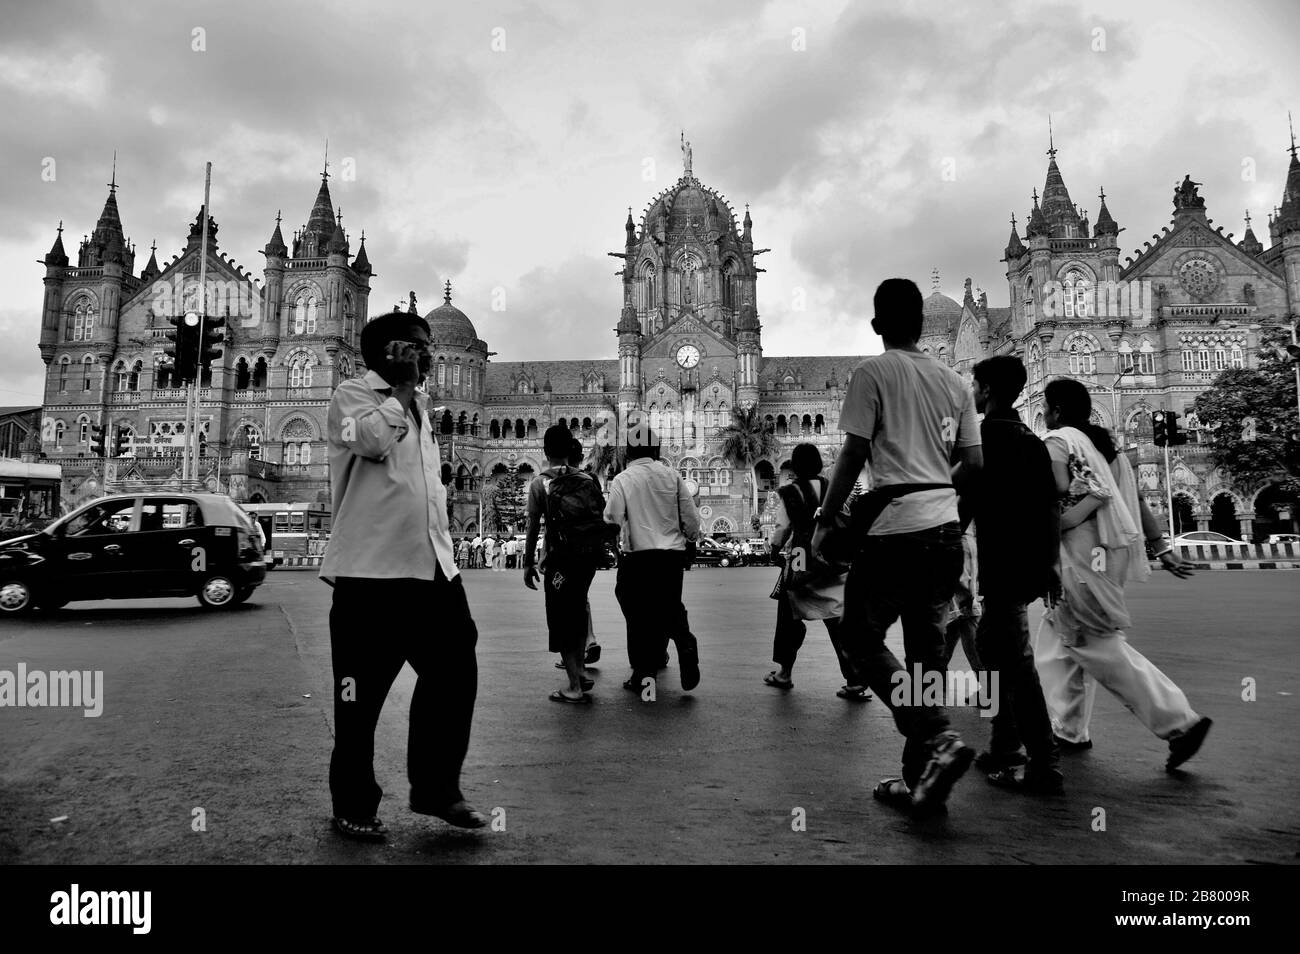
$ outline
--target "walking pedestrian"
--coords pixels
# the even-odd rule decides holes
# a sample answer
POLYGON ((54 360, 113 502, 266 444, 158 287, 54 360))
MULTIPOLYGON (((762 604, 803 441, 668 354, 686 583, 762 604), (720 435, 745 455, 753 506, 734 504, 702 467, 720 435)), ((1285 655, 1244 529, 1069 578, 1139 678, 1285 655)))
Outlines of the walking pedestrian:
POLYGON ((925 683, 945 685, 945 620, 962 566, 961 533, 954 482, 959 488, 982 461, 972 393, 955 371, 917 347, 923 321, 921 291, 907 279, 888 279, 875 291, 873 328, 882 338, 886 352, 866 359, 852 372, 839 422, 846 435, 818 521, 812 550, 824 556, 828 534, 868 459, 876 485, 856 509, 869 526, 849 572, 841 631, 855 668, 876 694, 887 700, 900 733, 905 737, 901 777, 884 778, 874 791, 876 798, 925 816, 942 809, 953 784, 967 770, 974 754, 951 728, 944 706, 922 690, 925 683), (885 645, 886 630, 901 617, 908 672, 885 645))
MULTIPOLYGON (((602 651, 595 635, 591 612, 590 602, 588 599, 587 608, 587 635, 584 652, 584 664, 589 665, 599 661, 602 651)), ((568 462, 569 466, 575 469, 581 469, 584 456, 584 450, 581 442, 577 437, 573 437, 568 462)), ((603 551, 598 557, 597 567, 604 565, 605 555, 603 551)), ((588 470, 586 472, 595 480, 595 475, 588 470)))
POLYGON ((1060 532, 1056 485, 1048 452, 1042 441, 1022 422, 1014 406, 1027 381, 1026 369, 1018 357, 1002 354, 975 365, 973 387, 976 410, 984 415, 981 427, 984 466, 962 497, 962 513, 973 519, 978 551, 978 585, 983 604, 977 635, 979 662, 971 665, 998 673, 997 704, 989 747, 976 761, 994 785, 1039 794, 1059 794, 1063 789, 1059 750, 1055 741, 1030 643, 1026 604, 1042 597, 1051 605, 1059 591, 1060 532), (1019 765, 1026 765, 1022 776, 1015 772, 1019 765))
POLYGON ((625 452, 627 467, 611 481, 604 520, 621 528, 623 551, 617 569, 615 594, 626 619, 628 652, 632 673, 623 688, 641 692, 647 679, 655 678, 670 639, 676 644, 682 689, 690 692, 700 681, 697 638, 691 633, 681 594, 688 544, 699 537, 699 515, 690 494, 678 472, 659 463, 660 448, 657 437, 643 421, 628 425, 625 452))
POLYGON ((1035 656, 1054 730, 1067 749, 1091 748, 1090 720, 1098 682, 1116 695, 1151 732, 1168 743, 1167 770, 1174 770, 1198 752, 1213 721, 1194 712, 1182 690, 1129 643, 1125 634, 1132 624, 1124 596, 1125 583, 1146 580, 1150 574, 1142 538, 1155 545, 1162 567, 1180 579, 1192 573, 1169 545, 1160 525, 1139 496, 1133 471, 1125 455, 1118 453, 1108 431, 1090 421, 1091 399, 1085 386, 1072 379, 1050 381, 1045 390, 1045 422, 1050 429, 1045 438, 1061 500, 1061 601, 1045 614, 1036 637, 1035 656))
MULTIPOLYGON (((560 653, 569 679, 568 689, 555 690, 548 698, 561 703, 588 703, 594 683, 584 675, 584 658, 588 613, 587 595, 609 532, 604 520, 605 499, 594 477, 568 465, 572 435, 564 424, 550 426, 543 436, 543 447, 549 466, 530 485, 527 503, 528 531, 526 550, 531 553, 544 519, 546 526, 544 551, 541 563, 550 651, 560 653)), ((524 583, 529 589, 537 589, 538 567, 529 561, 524 568, 524 583)))
POLYGON ((778 607, 772 659, 779 667, 764 678, 766 685, 785 690, 793 688, 792 669, 806 634, 805 620, 821 620, 825 626, 845 681, 837 695, 845 699, 870 700, 870 694, 855 670, 840 637, 840 619, 843 609, 847 567, 820 564, 811 557, 810 546, 815 526, 814 516, 825 495, 827 484, 822 474, 824 461, 814 444, 803 443, 796 446, 791 454, 795 480, 778 488, 774 533, 771 542, 773 554, 781 556, 782 570, 774 595, 778 607))
POLYGON ((416 314, 395 312, 372 319, 361 331, 361 347, 368 373, 341 383, 334 392, 327 417, 334 525, 320 574, 334 589, 329 621, 334 689, 335 743, 330 764, 329 780, 336 830, 348 837, 379 841, 387 830, 376 814, 382 794, 373 771, 374 731, 385 698, 403 664, 409 662, 417 676, 411 703, 407 758, 411 809, 465 828, 483 827, 487 820, 466 802, 458 782, 468 745, 477 685, 476 630, 453 554, 439 466, 439 451, 428 415, 428 397, 416 387, 431 368, 429 325, 416 314), (377 630, 376 612, 392 622, 377 630))
POLYGON ((457 565, 458 569, 463 569, 467 567, 469 556, 469 543, 467 537, 462 537, 459 542, 457 549, 457 565))

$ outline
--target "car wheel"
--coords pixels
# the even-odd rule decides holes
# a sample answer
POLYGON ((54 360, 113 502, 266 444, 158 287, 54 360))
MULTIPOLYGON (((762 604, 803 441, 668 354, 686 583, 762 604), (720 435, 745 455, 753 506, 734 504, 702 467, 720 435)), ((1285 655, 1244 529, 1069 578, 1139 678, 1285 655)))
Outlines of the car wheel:
POLYGON ((17 578, 0 578, 0 616, 22 616, 30 613, 35 604, 34 595, 30 586, 24 581, 17 578))
POLYGON ((731 561, 728 557, 724 557, 719 560, 719 566, 724 567, 724 568, 730 566, 731 561))
POLYGON ((197 595, 200 605, 207 609, 220 609, 234 605, 238 602, 237 598, 238 588, 226 575, 215 574, 206 578, 199 588, 197 595))

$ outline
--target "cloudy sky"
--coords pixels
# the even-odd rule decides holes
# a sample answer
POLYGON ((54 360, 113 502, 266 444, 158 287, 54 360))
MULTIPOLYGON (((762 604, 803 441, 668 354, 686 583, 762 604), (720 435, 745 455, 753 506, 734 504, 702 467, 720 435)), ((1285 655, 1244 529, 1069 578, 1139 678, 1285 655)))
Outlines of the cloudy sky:
POLYGON ((768 354, 855 354, 880 350, 868 327, 871 293, 881 278, 905 274, 928 290, 936 266, 945 292, 959 299, 967 275, 999 306, 1008 302, 1001 256, 1013 210, 1023 223, 1033 187, 1043 188, 1050 111, 1065 183, 1093 220, 1103 185, 1127 255, 1168 221, 1173 184, 1187 172, 1202 183, 1210 217, 1240 238, 1247 207, 1267 245, 1266 212, 1279 201, 1286 165, 1287 109, 1300 107, 1293 47, 1300 11, 1292 0, 1270 2, 906 3, 788 2, 524 3, 59 2, 7 5, 0 41, 0 259, 7 290, 0 302, 0 404, 39 403, 43 370, 37 351, 44 255, 62 219, 71 255, 102 209, 114 149, 122 219, 142 267, 155 238, 163 264, 179 251, 202 198, 203 162, 214 164, 213 206, 222 250, 259 276, 277 208, 284 212, 286 236, 308 217, 329 139, 333 195, 354 242, 363 228, 374 269, 372 314, 415 291, 424 310, 437 304, 443 279, 501 360, 613 357, 621 292, 608 251, 622 247, 624 218, 681 175, 680 130, 692 141, 696 177, 752 211, 756 246, 766 248, 757 301, 768 354), (55 181, 41 177, 52 157, 55 181))

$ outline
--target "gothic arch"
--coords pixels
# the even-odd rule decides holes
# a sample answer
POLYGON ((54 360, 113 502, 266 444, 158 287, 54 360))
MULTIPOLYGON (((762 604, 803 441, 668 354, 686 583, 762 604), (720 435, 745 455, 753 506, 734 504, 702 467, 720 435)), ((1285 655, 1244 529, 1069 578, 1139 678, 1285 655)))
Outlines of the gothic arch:
POLYGON ((1076 259, 1068 259, 1056 269, 1055 277, 1057 281, 1064 283, 1066 276, 1073 272, 1080 272, 1088 282, 1095 284, 1098 280, 1095 269, 1084 261, 1076 259))
POLYGON ((279 427, 279 440, 284 441, 318 441, 317 429, 313 421, 304 415, 296 414, 282 421, 279 427))
POLYGON ((313 279, 304 277, 294 281, 285 288, 283 302, 288 304, 296 300, 300 293, 305 292, 315 296, 319 305, 324 302, 325 296, 318 283, 313 279))

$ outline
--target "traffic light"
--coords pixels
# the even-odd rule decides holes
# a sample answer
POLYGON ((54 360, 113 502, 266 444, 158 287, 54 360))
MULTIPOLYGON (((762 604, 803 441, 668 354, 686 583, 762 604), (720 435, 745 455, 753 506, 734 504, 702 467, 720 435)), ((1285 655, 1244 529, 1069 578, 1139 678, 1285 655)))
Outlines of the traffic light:
POLYGON ((199 361, 201 366, 209 368, 220 361, 224 352, 225 330, 225 319, 221 317, 208 317, 203 325, 203 338, 199 361))
POLYGON ((192 381, 197 376, 198 342, 197 314, 190 313, 185 316, 169 316, 168 321, 173 325, 175 330, 167 334, 167 343, 164 348, 164 355, 169 359, 173 369, 173 380, 178 383, 192 381))
POLYGON ((90 451, 92 456, 102 457, 106 457, 105 432, 105 428, 100 425, 92 425, 90 429, 90 451))
POLYGON ((1168 437, 1166 416, 1166 412, 1157 410, 1152 413, 1153 433, 1154 446, 1163 447, 1168 444, 1168 437))
POLYGON ((1166 435, 1169 446, 1174 446, 1188 443, 1188 439, 1187 435, 1179 433, 1178 420, 1179 415, 1175 412, 1169 411, 1166 416, 1166 435))
POLYGON ((113 437, 111 457, 121 457, 126 449, 128 441, 128 431, 124 428, 120 426, 115 428, 113 437))

